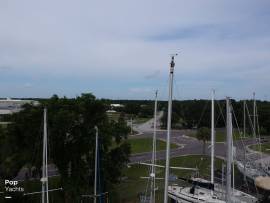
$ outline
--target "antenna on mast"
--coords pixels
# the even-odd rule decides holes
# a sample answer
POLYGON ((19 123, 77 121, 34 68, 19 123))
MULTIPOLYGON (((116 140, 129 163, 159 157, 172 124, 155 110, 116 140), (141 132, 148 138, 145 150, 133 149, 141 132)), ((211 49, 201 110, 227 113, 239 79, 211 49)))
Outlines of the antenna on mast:
POLYGON ((169 80, 169 91, 168 106, 168 110, 167 127, 167 131, 166 150, 166 161, 165 174, 165 178, 164 197, 164 203, 167 203, 168 201, 168 187, 169 177, 170 159, 170 146, 171 128, 171 121, 172 107, 172 103, 173 85, 173 76, 175 63, 174 62, 174 57, 178 55, 177 53, 171 55, 170 69, 169 80))

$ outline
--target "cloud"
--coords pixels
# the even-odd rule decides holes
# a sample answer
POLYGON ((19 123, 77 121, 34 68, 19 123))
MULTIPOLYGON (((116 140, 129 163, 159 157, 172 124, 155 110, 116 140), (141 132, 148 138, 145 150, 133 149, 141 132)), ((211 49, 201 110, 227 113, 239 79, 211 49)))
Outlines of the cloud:
POLYGON ((22 86, 25 88, 32 88, 34 86, 30 83, 26 83, 22 86))
POLYGON ((9 66, 3 66, 5 65, 1 66, 0 67, 0 71, 3 70, 3 71, 7 70, 11 70, 13 68, 9 66))
POLYGON ((151 89, 153 88, 145 87, 133 87, 135 88, 130 88, 129 91, 131 93, 148 93, 154 90, 151 89))
POLYGON ((147 79, 154 79, 158 77, 159 75, 160 77, 160 72, 161 74, 160 70, 155 70, 155 71, 147 75, 146 74, 144 78, 147 79))
MULTIPOLYGON (((188 1, 170 0, 165 2, 161 0, 137 1, 130 1, 120 0, 104 2, 95 0, 91 1, 80 0, 76 1, 53 1, 39 2, 32 0, 20 1, 1 1, 0 6, 0 72, 5 67, 13 67, 4 74, 0 74, 0 86, 6 85, 7 80, 20 86, 27 83, 36 85, 26 90, 23 95, 36 96, 49 96, 55 92, 70 96, 78 95, 84 90, 89 90, 102 97, 112 97, 110 92, 115 92, 119 98, 132 97, 129 93, 135 86, 143 89, 160 87, 160 83, 167 80, 170 54, 180 50, 180 54, 176 59, 175 78, 185 85, 194 84, 194 90, 188 97, 195 97, 207 95, 207 88, 211 86, 220 85, 221 91, 230 92, 232 87, 228 84, 235 84, 233 96, 245 97, 250 88, 259 91, 262 95, 267 94, 266 90, 270 88, 267 77, 270 73, 270 39, 269 14, 270 2, 266 0, 260 2, 249 0, 230 1, 226 0, 216 1, 208 0, 202 1, 192 0, 188 1), (118 92, 120 83, 125 88, 118 92), (253 87, 247 88, 248 81, 253 87), (196 91, 195 84, 199 85, 196 91)), ((9 94, 14 97, 21 94, 18 89, 9 86, 9 94)), ((152 98, 151 94, 147 97, 152 98)))

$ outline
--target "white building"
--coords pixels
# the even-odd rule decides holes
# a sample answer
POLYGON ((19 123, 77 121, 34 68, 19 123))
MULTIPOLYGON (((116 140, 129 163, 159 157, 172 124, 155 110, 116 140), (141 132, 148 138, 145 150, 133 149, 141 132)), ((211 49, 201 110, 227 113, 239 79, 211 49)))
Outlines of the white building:
POLYGON ((119 108, 120 106, 120 108, 125 106, 122 104, 110 104, 110 105, 112 108, 115 107, 119 108))
POLYGON ((21 109, 22 111, 22 106, 26 104, 38 105, 40 103, 37 101, 32 100, 28 100, 12 99, 9 98, 5 99, 0 99, 0 115, 3 115, 15 113, 20 111, 21 109))

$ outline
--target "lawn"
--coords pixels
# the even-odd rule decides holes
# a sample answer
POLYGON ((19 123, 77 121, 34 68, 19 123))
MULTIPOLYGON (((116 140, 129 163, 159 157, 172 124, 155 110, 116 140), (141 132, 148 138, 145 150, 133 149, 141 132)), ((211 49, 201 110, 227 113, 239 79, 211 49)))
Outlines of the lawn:
MULTIPOLYGON (((144 192, 146 188, 147 184, 147 179, 142 179, 139 177, 145 177, 149 175, 149 167, 143 165, 135 164, 128 168, 124 172, 125 179, 119 184, 115 186, 116 190, 116 197, 118 202, 122 202, 135 203, 139 202, 138 196, 144 192)), ((206 156, 194 155, 189 156, 183 156, 171 159, 171 166, 178 166, 187 167, 198 168, 199 170, 200 177, 210 177, 210 158, 206 156)), ((163 201, 163 190, 164 180, 156 180, 157 185, 159 190, 156 193, 156 202, 158 203, 163 201)), ((181 170, 172 169, 171 174, 181 177, 185 177, 187 178, 194 174, 194 172, 181 170)), ((164 168, 157 168, 156 177, 164 177, 164 168)), ((216 158, 215 165, 217 168, 221 168, 222 160, 216 158)), ((166 161, 162 160, 156 164, 164 165, 166 161)), ((185 184, 184 181, 180 183, 185 184)))
MULTIPOLYGON (((226 142, 226 129, 216 129, 216 142, 226 142)), ((243 136, 240 131, 240 133, 239 134, 238 130, 234 129, 233 134, 233 139, 235 140, 239 140, 244 137, 243 136)), ((188 135, 188 136, 196 138, 196 133, 191 133, 186 135, 188 135)), ((245 139, 246 138, 252 137, 252 135, 246 134, 246 135, 245 139)))
MULTIPOLYGON (((270 154, 270 143, 263 143, 265 144, 261 144, 261 151, 265 153, 270 154)), ((258 144, 256 145, 254 145, 250 146, 250 148, 256 151, 260 151, 260 145, 258 144)))
POLYGON ((119 112, 107 112, 107 117, 108 115, 109 120, 113 120, 117 122, 119 118, 120 114, 119 112))
MULTIPOLYGON (((226 140, 226 130, 224 129, 217 129, 216 132, 216 142, 225 142, 226 140)), ((242 132, 238 133, 240 132, 236 129, 234 129, 233 132, 233 139, 236 140, 240 140, 241 138, 244 139, 242 132)), ((249 138, 253 136, 249 134, 246 134, 245 138, 249 138)))
MULTIPOLYGON (((127 142, 130 143, 131 147, 131 152, 132 154, 139 153, 148 152, 152 151, 152 138, 134 138, 132 139, 128 139, 127 142)), ((157 139, 156 148, 157 151, 164 150, 166 149, 166 142, 157 139)), ((171 149, 177 148, 177 145, 175 144, 171 144, 171 149)))

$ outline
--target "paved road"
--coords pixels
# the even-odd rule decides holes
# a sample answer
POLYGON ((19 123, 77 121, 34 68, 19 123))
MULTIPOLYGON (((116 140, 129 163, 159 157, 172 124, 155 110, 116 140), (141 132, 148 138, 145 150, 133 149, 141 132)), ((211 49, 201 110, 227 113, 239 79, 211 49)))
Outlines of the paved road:
MULTIPOLYGON (((133 127, 134 130, 138 132, 139 132, 139 134, 146 132, 149 132, 153 131, 153 125, 154 119, 152 118, 153 119, 149 119, 148 121, 138 125, 135 124, 133 127)), ((161 111, 157 113, 157 126, 160 126, 160 119, 161 119, 163 115, 163 111, 161 111)))
MULTIPOLYGON (((195 138, 190 137, 185 135, 192 132, 192 130, 172 130, 171 137, 171 142, 179 145, 183 145, 184 147, 182 148, 172 149, 170 153, 171 157, 175 157, 184 155, 197 154, 203 154, 203 142, 199 141, 195 138)), ((245 139, 247 140, 239 141, 235 141, 234 144, 236 146, 236 150, 238 155, 237 159, 239 159, 243 158, 243 153, 245 146, 253 144, 256 144, 256 141, 252 139, 245 139)), ((131 156, 130 161, 132 163, 140 162, 145 161, 151 160, 151 152, 146 152, 148 153, 144 153, 133 155, 131 156)), ((215 148, 215 156, 222 158, 226 158, 226 148, 225 143, 216 143, 215 148)), ((158 139, 166 140, 167 132, 165 131, 158 131, 157 134, 158 139)), ((158 160, 165 159, 165 151, 158 151, 157 154, 157 158, 158 160)), ((142 134, 136 136, 138 137, 150 137, 154 136, 152 132, 145 132, 142 134)), ((206 154, 210 156, 210 144, 206 142, 206 154)))

